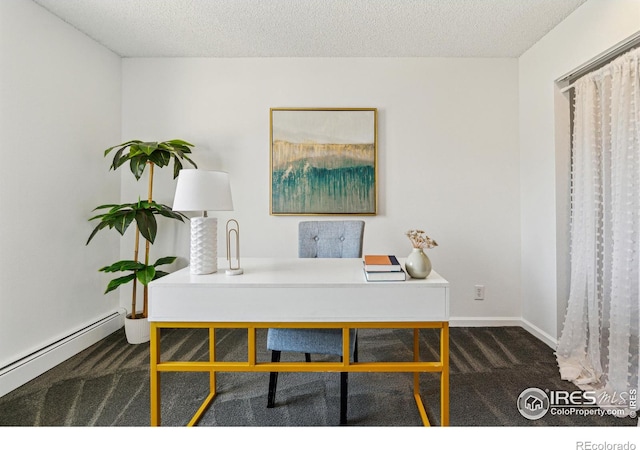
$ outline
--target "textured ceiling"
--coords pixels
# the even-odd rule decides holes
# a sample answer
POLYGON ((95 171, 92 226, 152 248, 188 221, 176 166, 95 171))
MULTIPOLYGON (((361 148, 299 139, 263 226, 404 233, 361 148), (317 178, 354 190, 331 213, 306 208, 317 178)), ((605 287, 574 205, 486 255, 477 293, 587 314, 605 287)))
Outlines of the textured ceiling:
POLYGON ((406 56, 445 57, 518 57, 586 0, 33 0, 43 7, 123 57, 201 56, 218 57, 399 57, 406 56))

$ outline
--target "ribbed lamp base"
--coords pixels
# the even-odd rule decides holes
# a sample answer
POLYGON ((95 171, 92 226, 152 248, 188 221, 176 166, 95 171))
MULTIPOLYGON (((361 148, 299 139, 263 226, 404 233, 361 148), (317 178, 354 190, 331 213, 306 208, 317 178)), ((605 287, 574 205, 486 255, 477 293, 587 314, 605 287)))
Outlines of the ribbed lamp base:
POLYGON ((209 217, 195 217, 190 220, 191 224, 190 270, 190 273, 198 275, 213 273, 217 271, 217 219, 209 217))

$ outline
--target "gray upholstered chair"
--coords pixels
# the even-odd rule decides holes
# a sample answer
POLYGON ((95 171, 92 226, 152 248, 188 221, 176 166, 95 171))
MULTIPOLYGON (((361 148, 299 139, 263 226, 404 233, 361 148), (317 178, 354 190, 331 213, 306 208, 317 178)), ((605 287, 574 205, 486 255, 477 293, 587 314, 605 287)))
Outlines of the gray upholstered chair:
MULTIPOLYGON (((342 221, 304 221, 299 223, 298 248, 298 257, 303 258, 361 258, 362 254, 364 227, 364 221, 352 220, 342 221)), ((342 359, 342 329, 286 329, 270 328, 267 335, 267 348, 272 351, 272 362, 280 361, 281 352, 292 352, 305 353, 306 362, 310 362, 310 354, 336 355, 342 359)), ((346 424, 347 410, 348 373, 342 371, 340 385, 340 425, 346 424)), ((278 372, 271 372, 267 407, 274 407, 278 372)), ((357 363, 357 329, 350 329, 350 353, 357 363)))

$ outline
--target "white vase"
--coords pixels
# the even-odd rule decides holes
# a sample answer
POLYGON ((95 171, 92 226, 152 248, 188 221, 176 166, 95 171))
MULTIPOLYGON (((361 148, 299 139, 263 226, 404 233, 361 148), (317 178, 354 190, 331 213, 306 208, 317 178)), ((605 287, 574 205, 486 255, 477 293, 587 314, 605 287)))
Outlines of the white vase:
POLYGON ((147 318, 141 318, 131 319, 129 314, 125 318, 125 332, 127 340, 130 344, 137 344, 144 343, 150 341, 150 326, 147 318))
POLYGON ((430 260, 424 252, 422 248, 413 248, 411 254, 407 258, 405 264, 406 271, 411 278, 420 279, 426 279, 432 270, 432 265, 430 260))

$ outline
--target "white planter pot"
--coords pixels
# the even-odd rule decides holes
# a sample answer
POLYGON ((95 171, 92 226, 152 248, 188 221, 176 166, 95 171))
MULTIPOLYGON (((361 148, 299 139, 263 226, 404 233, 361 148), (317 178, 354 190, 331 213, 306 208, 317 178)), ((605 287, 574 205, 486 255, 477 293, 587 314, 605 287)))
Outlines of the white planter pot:
POLYGON ((148 320, 144 318, 131 319, 128 314, 125 318, 125 332, 127 340, 131 344, 137 344, 144 343, 150 341, 150 326, 148 320))

